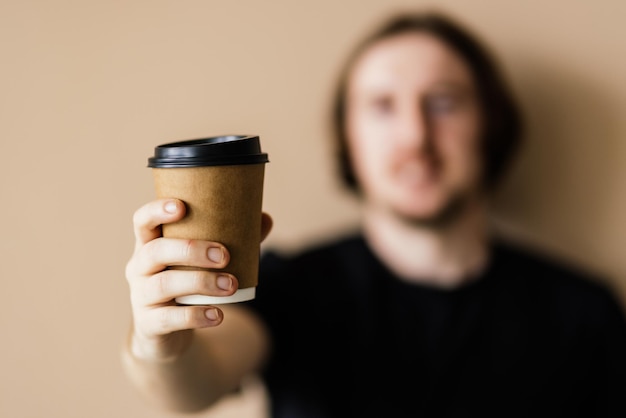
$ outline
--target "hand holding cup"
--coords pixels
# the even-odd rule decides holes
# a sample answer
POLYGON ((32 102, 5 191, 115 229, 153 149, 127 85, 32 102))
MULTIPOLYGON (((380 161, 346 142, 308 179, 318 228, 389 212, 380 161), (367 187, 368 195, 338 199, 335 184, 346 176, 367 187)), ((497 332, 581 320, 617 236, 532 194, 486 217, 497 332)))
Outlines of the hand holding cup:
POLYGON ((158 198, 138 209, 133 219, 136 242, 134 252, 126 267, 126 277, 130 287, 133 316, 132 350, 136 357, 164 360, 175 357, 185 350, 190 341, 191 330, 219 325, 224 317, 220 308, 209 305, 242 301, 252 298, 257 281, 260 244, 271 230, 272 220, 268 214, 261 212, 263 165, 267 160, 267 155, 260 152, 258 137, 228 136, 166 144, 157 148, 149 163, 153 169, 158 198), (235 141, 239 145, 216 150, 207 146, 235 141), (201 147, 201 150, 189 151, 188 147, 201 147))
MULTIPOLYGON (((215 326, 222 322, 223 314, 217 306, 182 306, 173 301, 177 297, 192 294, 199 294, 220 297, 232 295, 238 288, 237 278, 230 274, 226 281, 208 269, 227 267, 231 254, 221 243, 196 240, 185 240, 161 237, 161 226, 178 221, 185 216, 185 205, 177 199, 162 199, 147 203, 136 211, 133 218, 135 237, 135 251, 126 266, 126 276, 130 289, 133 318, 132 351, 136 357, 163 360, 175 357, 185 350, 190 340, 190 330, 215 326), (176 265, 195 266, 198 270, 180 270, 167 268, 176 265)), ((272 218, 263 212, 261 226, 261 240, 265 239, 272 227, 272 218)))

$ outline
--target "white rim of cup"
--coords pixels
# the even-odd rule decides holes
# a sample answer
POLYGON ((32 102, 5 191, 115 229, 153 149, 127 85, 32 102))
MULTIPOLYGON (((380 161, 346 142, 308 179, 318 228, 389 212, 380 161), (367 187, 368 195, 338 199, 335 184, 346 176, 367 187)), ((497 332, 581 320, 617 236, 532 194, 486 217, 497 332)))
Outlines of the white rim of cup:
POLYGON ((255 287, 239 289, 232 295, 226 296, 189 295, 180 297, 175 299, 177 303, 188 305, 210 305, 232 303, 247 301, 255 298, 255 287))

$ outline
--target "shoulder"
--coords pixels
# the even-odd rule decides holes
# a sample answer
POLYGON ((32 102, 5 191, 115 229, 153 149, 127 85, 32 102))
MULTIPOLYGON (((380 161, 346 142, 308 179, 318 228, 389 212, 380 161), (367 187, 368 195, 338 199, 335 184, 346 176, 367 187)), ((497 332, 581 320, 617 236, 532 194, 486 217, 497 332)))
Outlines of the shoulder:
POLYGON ((524 244, 500 240, 494 246, 494 252, 500 271, 504 272, 509 281, 517 282, 535 300, 549 304, 556 310, 576 316, 584 315, 589 321, 603 321, 608 316, 619 316, 624 317, 624 310, 614 291, 609 285, 608 278, 602 275, 555 254, 524 244))
POLYGON ((311 243, 306 247, 293 251, 289 251, 277 248, 269 248, 262 252, 261 263, 262 269, 267 270, 285 269, 290 267, 302 270, 308 267, 313 268, 320 265, 328 267, 332 265, 335 268, 345 260, 354 258, 361 251, 364 246, 363 238, 359 233, 355 232, 346 235, 325 240, 311 243))
POLYGON ((352 297, 352 289, 348 286, 350 279, 345 272, 351 256, 360 245, 359 235, 348 235, 332 239, 310 243, 308 247, 294 251, 290 251, 274 248, 264 250, 261 257, 256 298, 247 304, 254 309, 264 318, 271 328, 275 329, 283 326, 287 329, 292 326, 291 321, 295 320, 319 324, 319 318, 312 317, 317 310, 320 302, 337 306, 344 306, 346 300, 352 297), (283 314, 290 311, 290 315, 283 314))
POLYGON ((515 273, 519 276, 531 282, 541 280, 541 284, 552 286, 563 286, 588 290, 604 287, 603 283, 605 278, 598 274, 561 256, 523 243, 500 239, 493 244, 493 252, 500 269, 515 273))
POLYGON ((307 246, 291 251, 279 248, 267 248, 262 252, 259 269, 259 291, 278 293, 279 288, 281 293, 287 292, 310 297, 321 292, 328 292, 320 283, 327 284, 332 282, 334 290, 345 289, 345 284, 348 280, 346 270, 350 268, 363 245, 359 234, 355 233, 327 239, 323 241, 311 242, 307 246))

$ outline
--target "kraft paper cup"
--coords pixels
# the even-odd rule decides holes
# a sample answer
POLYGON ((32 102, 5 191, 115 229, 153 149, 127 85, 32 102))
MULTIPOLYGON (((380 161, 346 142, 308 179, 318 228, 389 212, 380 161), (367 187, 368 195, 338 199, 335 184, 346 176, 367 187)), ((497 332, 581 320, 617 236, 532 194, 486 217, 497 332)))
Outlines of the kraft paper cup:
MULTIPOLYGON (((233 274, 239 281, 239 289, 232 296, 189 295, 175 299, 178 303, 192 305, 224 304, 254 299, 257 283, 260 251, 263 185, 265 165, 268 161, 267 154, 261 152, 259 136, 227 135, 162 144, 156 147, 154 156, 148 159, 148 167, 152 168, 157 198, 176 198, 183 201, 187 208, 186 216, 178 222, 163 225, 163 236, 172 238, 195 239, 219 242, 225 245, 230 254, 230 263, 223 269, 206 269, 210 271, 222 271, 233 274)), ((193 269, 185 266, 172 266, 171 269, 193 269)))

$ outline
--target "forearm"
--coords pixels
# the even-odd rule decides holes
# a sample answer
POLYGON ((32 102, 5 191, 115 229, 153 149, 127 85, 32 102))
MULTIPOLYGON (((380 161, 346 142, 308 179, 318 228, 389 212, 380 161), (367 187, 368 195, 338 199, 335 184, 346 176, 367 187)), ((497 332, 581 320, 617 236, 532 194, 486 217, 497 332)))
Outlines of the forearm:
POLYGON ((135 387, 151 402, 170 410, 185 412, 198 411, 206 408, 232 389, 226 385, 214 360, 211 355, 207 342, 189 330, 187 343, 180 354, 163 360, 154 360, 144 353, 138 353, 138 349, 132 330, 122 350, 122 361, 125 372, 135 387))
POLYGON ((151 402, 171 410, 180 411, 197 411, 208 407, 225 395, 231 393, 239 387, 243 378, 257 371, 267 356, 269 347, 268 335, 261 323, 248 310, 224 306, 225 316, 223 323, 217 327, 182 332, 174 339, 177 345, 165 344, 161 345, 172 351, 167 353, 160 352, 156 353, 143 351, 148 344, 137 344, 132 330, 122 352, 124 370, 132 382, 151 402))

